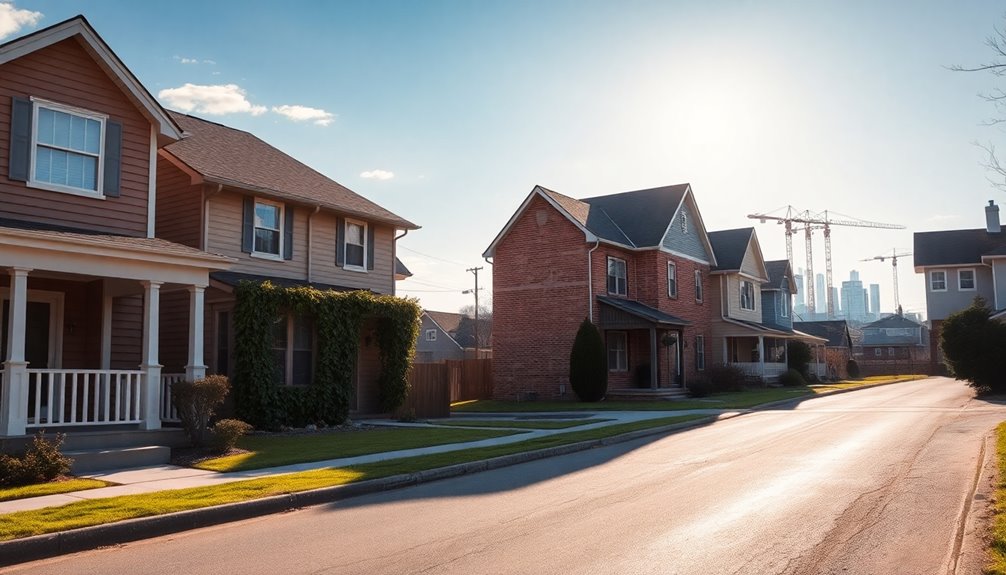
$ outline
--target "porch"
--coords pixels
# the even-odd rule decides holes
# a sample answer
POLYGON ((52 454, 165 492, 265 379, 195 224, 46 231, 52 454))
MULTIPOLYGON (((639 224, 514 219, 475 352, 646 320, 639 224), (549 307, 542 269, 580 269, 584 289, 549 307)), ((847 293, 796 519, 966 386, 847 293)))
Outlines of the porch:
POLYGON ((810 346, 813 354, 808 370, 812 374, 822 378, 826 372, 824 349, 827 340, 797 331, 785 331, 738 320, 726 320, 715 332, 719 337, 721 348, 718 352, 718 357, 724 363, 738 367, 748 376, 766 382, 777 381, 781 375, 788 370, 789 358, 789 343, 793 341, 802 341, 810 346))
POLYGON ((685 382, 685 369, 682 348, 685 342, 684 331, 689 322, 638 302, 603 296, 597 296, 600 307, 599 327, 604 337, 608 356, 609 378, 609 395, 616 395, 625 390, 646 391, 645 397, 659 400, 659 389, 683 389, 685 382))

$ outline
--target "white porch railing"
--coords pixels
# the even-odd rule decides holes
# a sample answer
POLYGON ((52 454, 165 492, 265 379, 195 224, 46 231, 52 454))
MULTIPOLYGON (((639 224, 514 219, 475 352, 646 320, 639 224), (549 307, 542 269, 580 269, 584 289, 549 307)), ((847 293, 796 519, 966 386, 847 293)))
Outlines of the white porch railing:
POLYGON ((175 383, 186 379, 185 374, 162 374, 161 379, 161 422, 180 422, 179 418, 171 397, 171 386, 175 383))
POLYGON ((787 365, 783 363, 768 362, 764 363, 764 374, 762 371, 762 364, 755 362, 737 362, 732 364, 742 369, 746 375, 757 377, 762 377, 767 380, 776 378, 787 370, 787 365))
POLYGON ((27 418, 26 428, 49 426, 104 425, 138 423, 142 421, 141 396, 145 372, 136 370, 28 369, 28 392, 24 398, 23 408, 27 418))

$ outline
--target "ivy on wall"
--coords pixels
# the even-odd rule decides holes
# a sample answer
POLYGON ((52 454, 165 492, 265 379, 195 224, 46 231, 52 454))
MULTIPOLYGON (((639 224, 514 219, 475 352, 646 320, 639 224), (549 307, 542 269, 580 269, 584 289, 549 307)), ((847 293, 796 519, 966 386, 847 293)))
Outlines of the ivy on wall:
POLYGON ((238 417, 261 429, 271 429, 283 425, 299 425, 323 421, 330 424, 340 423, 347 418, 354 389, 353 379, 364 320, 376 317, 376 339, 380 348, 379 394, 381 410, 392 412, 404 402, 408 391, 408 374, 419 330, 421 310, 416 300, 376 294, 365 291, 340 292, 303 287, 282 288, 267 282, 241 282, 235 292, 233 394, 238 417), (276 365, 273 353, 273 325, 277 318, 288 313, 313 317, 316 333, 316 350, 313 381, 309 385, 280 386, 276 382, 276 365))

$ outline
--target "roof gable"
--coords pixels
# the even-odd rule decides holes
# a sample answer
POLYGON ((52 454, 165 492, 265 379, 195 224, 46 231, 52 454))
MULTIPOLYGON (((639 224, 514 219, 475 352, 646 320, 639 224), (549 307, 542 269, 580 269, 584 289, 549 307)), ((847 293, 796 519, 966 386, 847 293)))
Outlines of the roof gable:
POLYGON ((796 330, 828 340, 826 347, 840 347, 851 348, 851 337, 849 333, 847 322, 844 320, 831 320, 825 321, 794 322, 793 326, 796 330))
POLYGON ((663 247, 672 252, 692 257, 701 261, 712 264, 716 262, 705 225, 694 196, 689 186, 677 210, 664 233, 662 240, 663 247))
POLYGON ((786 286, 791 294, 796 293, 796 287, 791 268, 788 260, 772 260, 765 263, 765 267, 768 274, 768 281, 762 287, 763 290, 780 290, 786 286))
POLYGON ((165 110, 122 62, 81 14, 72 18, 7 42, 0 45, 0 65, 55 44, 69 38, 77 38, 85 50, 152 123, 157 125, 162 145, 182 138, 182 131, 165 110))
POLYGON ((888 328, 908 328, 917 329, 922 327, 921 324, 917 323, 902 316, 896 315, 892 315, 871 323, 863 325, 861 329, 888 328))
POLYGON ((764 282, 769 280, 763 255, 753 227, 709 232, 709 238, 713 248, 717 263, 713 268, 713 272, 726 273, 730 272, 743 273, 764 282))

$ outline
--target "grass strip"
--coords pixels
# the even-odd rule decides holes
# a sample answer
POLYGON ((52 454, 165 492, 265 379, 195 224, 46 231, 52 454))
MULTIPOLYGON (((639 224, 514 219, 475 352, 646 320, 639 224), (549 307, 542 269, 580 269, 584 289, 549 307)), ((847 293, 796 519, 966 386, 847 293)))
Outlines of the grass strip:
POLYGON ((318 461, 439 445, 475 441, 521 433, 516 431, 430 428, 409 427, 371 430, 365 432, 325 433, 279 436, 272 435, 248 436, 241 439, 238 446, 249 452, 205 460, 195 465, 199 469, 222 472, 241 471, 318 461))
POLYGON ((485 428, 539 429, 563 429, 610 421, 612 419, 580 419, 576 420, 549 421, 545 420, 526 421, 518 420, 462 420, 440 421, 430 421, 431 424, 442 426, 455 426, 485 428))
POLYGON ((924 375, 894 375, 892 376, 873 376, 857 380, 844 380, 839 382, 823 384, 818 384, 809 386, 813 393, 818 394, 830 391, 844 389, 852 389, 865 386, 875 385, 883 383, 892 383, 919 380, 928 377, 924 375))
POLYGON ((113 483, 92 479, 71 478, 66 480, 16 487, 0 488, 0 502, 21 499, 94 489, 114 485, 113 483))
POLYGON ((995 491, 993 508, 994 514, 991 524, 988 563, 983 573, 990 575, 1006 575, 1006 421, 998 425, 996 429, 997 440, 996 445, 996 457, 999 475, 995 491))
POLYGON ((60 506, 0 515, 0 541, 57 532, 136 518, 152 516, 231 503, 408 473, 595 439, 707 417, 695 414, 654 419, 565 433, 509 444, 397 459, 343 468, 331 468, 234 482, 225 484, 82 501, 60 506))
POLYGON ((703 409, 738 409, 781 400, 813 395, 813 391, 805 386, 788 388, 770 388, 718 394, 713 395, 707 398, 670 401, 605 401, 589 403, 585 402, 560 401, 520 402, 489 400, 470 401, 452 405, 452 411, 467 413, 494 413, 576 411, 669 411, 703 409))

